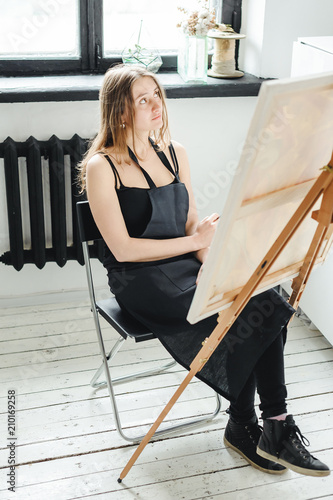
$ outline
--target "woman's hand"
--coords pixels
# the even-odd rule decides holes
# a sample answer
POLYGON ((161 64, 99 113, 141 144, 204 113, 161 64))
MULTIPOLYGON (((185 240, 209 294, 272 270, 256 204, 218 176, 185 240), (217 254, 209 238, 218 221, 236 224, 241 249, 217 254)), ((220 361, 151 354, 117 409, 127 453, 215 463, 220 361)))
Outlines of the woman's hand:
POLYGON ((198 242, 200 250, 209 247, 213 238, 217 225, 219 219, 219 215, 216 213, 214 213, 209 216, 205 217, 202 221, 198 223, 194 235, 198 242))

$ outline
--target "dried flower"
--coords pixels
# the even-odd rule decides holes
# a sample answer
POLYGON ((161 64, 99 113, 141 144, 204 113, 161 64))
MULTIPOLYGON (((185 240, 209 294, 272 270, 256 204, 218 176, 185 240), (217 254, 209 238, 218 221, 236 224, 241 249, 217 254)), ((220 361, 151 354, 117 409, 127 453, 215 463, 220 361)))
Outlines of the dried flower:
POLYGON ((215 14, 215 10, 209 11, 209 0, 198 0, 197 10, 191 12, 186 9, 182 7, 178 7, 178 10, 182 12, 183 18, 176 26, 181 28, 185 34, 192 36, 206 36, 209 30, 216 27, 215 14))

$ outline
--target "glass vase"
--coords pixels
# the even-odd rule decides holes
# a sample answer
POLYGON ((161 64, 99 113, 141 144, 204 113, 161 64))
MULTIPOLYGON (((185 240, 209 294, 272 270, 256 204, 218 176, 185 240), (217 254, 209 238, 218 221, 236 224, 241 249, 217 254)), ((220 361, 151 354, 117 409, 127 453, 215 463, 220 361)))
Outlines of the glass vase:
POLYGON ((203 83, 207 81, 208 54, 207 43, 207 36, 191 36, 187 35, 183 38, 181 47, 179 48, 178 57, 178 72, 185 82, 192 82, 203 83))

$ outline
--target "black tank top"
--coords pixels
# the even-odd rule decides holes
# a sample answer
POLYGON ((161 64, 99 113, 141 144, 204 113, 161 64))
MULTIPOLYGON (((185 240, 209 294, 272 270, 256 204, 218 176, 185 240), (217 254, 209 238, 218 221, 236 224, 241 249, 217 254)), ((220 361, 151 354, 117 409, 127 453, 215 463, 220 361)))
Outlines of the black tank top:
MULTIPOLYGON (((106 159, 109 163, 113 171, 115 178, 115 187, 123 217, 130 237, 139 238, 144 232, 151 218, 152 212, 151 202, 148 193, 150 189, 156 188, 155 184, 147 172, 142 168, 133 152, 128 147, 130 157, 140 168, 147 181, 149 188, 131 187, 125 186, 122 182, 118 171, 108 155, 104 155, 106 159)), ((179 167, 175 151, 170 142, 169 149, 174 167, 173 169, 168 159, 164 153, 158 150, 158 148, 150 138, 150 141, 156 153, 164 165, 175 177, 171 184, 180 182, 179 175, 179 167)), ((117 267, 118 262, 105 243, 104 258, 103 262, 105 267, 117 267)))

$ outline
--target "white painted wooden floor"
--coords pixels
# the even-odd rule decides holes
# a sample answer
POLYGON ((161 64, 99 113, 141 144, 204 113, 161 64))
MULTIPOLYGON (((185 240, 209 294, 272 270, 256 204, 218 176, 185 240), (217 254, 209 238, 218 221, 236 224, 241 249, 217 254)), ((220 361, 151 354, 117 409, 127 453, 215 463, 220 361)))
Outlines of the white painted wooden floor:
MULTIPOLYGON (((228 418, 224 411, 210 424, 179 435, 158 440, 148 445, 122 484, 117 483, 118 476, 135 449, 116 434, 109 398, 105 390, 93 391, 88 383, 99 364, 98 346, 88 304, 68 302, 40 306, 3 309, 0 314, 1 368, 0 499, 67 500, 73 499, 120 500, 171 500, 314 499, 333 498, 333 474, 321 479, 301 476, 289 471, 280 477, 272 476, 253 469, 233 451, 225 448, 222 436, 228 418), (16 430, 16 493, 7 490, 8 468, 7 390, 15 390, 17 395, 16 430)), ((289 399, 289 407, 302 431, 311 441, 311 452, 333 467, 333 349, 318 331, 311 330, 297 317, 292 324, 286 349, 286 371, 289 399)), ((136 426, 147 430, 184 377, 185 371, 178 367, 166 374, 142 381, 118 386, 121 414, 129 431, 136 426)), ((137 345, 127 342, 124 351, 118 354, 116 372, 125 373, 142 363, 146 366, 169 357, 156 340, 137 345)), ((175 420, 213 409, 215 402, 210 390, 197 381, 190 385, 171 413, 170 419, 175 420)), ((116 339, 118 335, 106 326, 107 339, 116 339)), ((229 404, 223 400, 223 411, 229 404)))

